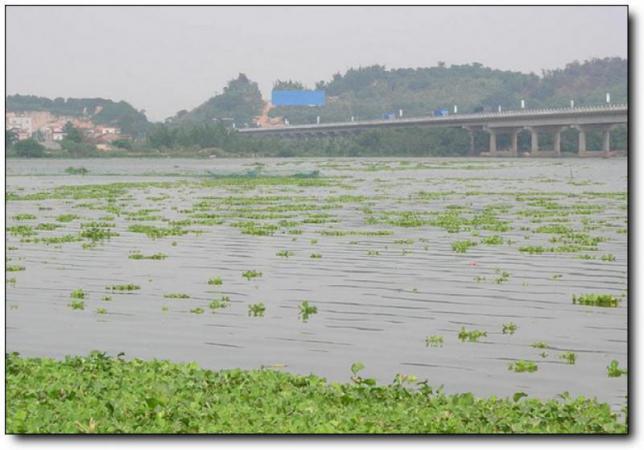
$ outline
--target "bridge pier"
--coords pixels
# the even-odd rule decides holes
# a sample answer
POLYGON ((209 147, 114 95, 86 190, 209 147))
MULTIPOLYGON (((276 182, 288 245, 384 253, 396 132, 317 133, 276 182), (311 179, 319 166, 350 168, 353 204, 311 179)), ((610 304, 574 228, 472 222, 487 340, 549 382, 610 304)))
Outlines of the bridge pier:
POLYGON ((496 131, 493 129, 489 129, 488 127, 487 131, 489 134, 489 152, 491 156, 496 156, 497 149, 496 142, 496 131))

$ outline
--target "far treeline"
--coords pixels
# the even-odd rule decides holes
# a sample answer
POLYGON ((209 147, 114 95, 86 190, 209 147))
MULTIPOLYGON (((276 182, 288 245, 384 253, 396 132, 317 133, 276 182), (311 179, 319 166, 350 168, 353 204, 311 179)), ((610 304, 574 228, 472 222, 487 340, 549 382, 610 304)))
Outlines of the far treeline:
MULTIPOLYGON (((606 92, 610 92, 612 103, 627 103, 627 61, 619 57, 569 63, 564 69, 545 71, 540 75, 492 69, 477 63, 447 66, 442 63, 430 68, 387 69, 379 65, 352 69, 309 87, 298 81, 276 81, 275 89, 317 88, 326 90, 327 103, 320 107, 275 107, 262 119, 282 121, 286 117, 290 124, 314 123, 319 115, 322 122, 380 119, 385 113, 403 111, 406 117, 430 115, 436 108, 449 108, 458 104, 459 113, 494 111, 500 106, 504 109, 518 109, 521 99, 525 99, 527 108, 568 106, 572 98, 577 106, 604 104, 606 92)), ((257 84, 241 73, 236 79, 230 81, 222 92, 190 111, 183 110, 161 123, 144 122, 130 111, 126 114, 130 119, 132 141, 113 152, 86 151, 82 156, 279 156, 458 156, 467 154, 469 143, 468 133, 459 129, 435 129, 375 130, 341 138, 317 138, 306 140, 259 139, 240 136, 235 128, 256 126, 257 119, 264 113, 265 104, 257 84)), ((577 132, 570 130, 562 133, 562 152, 575 152, 577 145, 577 132)), ((626 149, 627 133, 625 127, 616 129, 611 136, 612 148, 626 149)), ((599 149, 601 136, 592 132, 587 137, 589 149, 599 149)), ((529 132, 519 134, 519 149, 528 151, 530 147, 529 132)), ((488 136, 479 132, 475 137, 476 149, 486 149, 488 136)), ((540 136, 540 142, 544 149, 552 144, 550 136, 540 136)), ((7 99, 8 111, 16 104, 15 96, 7 99)), ((76 156, 73 152, 65 151, 59 156, 76 156)), ((21 154, 12 147, 9 154, 21 154)))

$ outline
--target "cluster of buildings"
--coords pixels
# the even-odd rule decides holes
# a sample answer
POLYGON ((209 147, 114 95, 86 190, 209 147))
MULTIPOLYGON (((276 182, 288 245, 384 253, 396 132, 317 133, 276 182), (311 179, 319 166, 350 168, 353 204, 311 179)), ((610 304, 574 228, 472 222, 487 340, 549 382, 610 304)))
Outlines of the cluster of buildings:
POLYGON ((5 112, 5 124, 6 130, 13 130, 16 134, 18 140, 34 138, 46 147, 53 149, 60 149, 60 143, 65 137, 64 127, 68 123, 79 129, 88 142, 95 144, 99 150, 108 151, 112 149, 112 142, 128 138, 122 135, 120 129, 116 127, 99 125, 95 124, 87 117, 61 116, 44 111, 26 111, 22 112, 5 112))

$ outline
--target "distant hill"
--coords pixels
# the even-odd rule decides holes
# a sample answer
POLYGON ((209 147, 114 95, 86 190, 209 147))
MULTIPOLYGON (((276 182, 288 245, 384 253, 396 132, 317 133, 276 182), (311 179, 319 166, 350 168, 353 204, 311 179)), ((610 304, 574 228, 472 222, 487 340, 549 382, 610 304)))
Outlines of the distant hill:
POLYGON ((389 69, 379 65, 350 69, 344 74, 335 74, 332 80, 318 82, 315 87, 326 90, 327 104, 321 107, 279 107, 271 109, 269 117, 286 117, 293 124, 314 122, 317 115, 324 122, 349 120, 352 115, 357 119, 381 119, 384 113, 403 111, 405 116, 430 115, 436 108, 451 108, 457 104, 461 113, 495 109, 500 105, 506 109, 518 109, 521 99, 525 99, 528 108, 569 105, 570 99, 574 99, 577 105, 599 104, 605 102, 605 93, 610 92, 613 103, 627 102, 627 61, 620 58, 605 58, 571 63, 562 69, 545 71, 540 75, 492 69, 477 63, 447 66, 441 63, 437 67, 389 69))
POLYGON ((141 136, 149 129, 150 125, 144 113, 137 110, 125 101, 115 102, 109 99, 95 98, 67 98, 57 98, 53 100, 48 98, 29 95, 9 95, 6 100, 6 110, 10 112, 33 111, 46 111, 56 115, 65 116, 82 116, 86 117, 96 124, 116 126, 120 128, 123 133, 135 137, 141 136))
POLYGON ((263 106, 262 96, 257 84, 249 80, 246 75, 240 73, 236 79, 230 81, 224 89, 223 93, 212 97, 201 105, 190 111, 184 110, 166 121, 175 124, 197 124, 221 122, 227 125, 234 123, 239 127, 255 124, 255 118, 261 114, 263 106))

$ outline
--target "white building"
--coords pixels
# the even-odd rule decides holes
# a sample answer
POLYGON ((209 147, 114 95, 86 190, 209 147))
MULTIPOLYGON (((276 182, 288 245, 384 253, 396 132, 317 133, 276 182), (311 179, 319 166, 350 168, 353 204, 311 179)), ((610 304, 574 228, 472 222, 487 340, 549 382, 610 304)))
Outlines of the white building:
POLYGON ((15 130, 18 135, 18 139, 21 140, 27 139, 31 137, 33 132, 32 118, 30 117, 20 116, 13 114, 6 116, 6 129, 11 130, 15 130))

